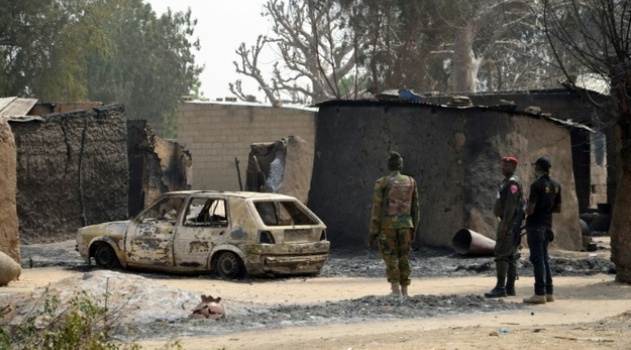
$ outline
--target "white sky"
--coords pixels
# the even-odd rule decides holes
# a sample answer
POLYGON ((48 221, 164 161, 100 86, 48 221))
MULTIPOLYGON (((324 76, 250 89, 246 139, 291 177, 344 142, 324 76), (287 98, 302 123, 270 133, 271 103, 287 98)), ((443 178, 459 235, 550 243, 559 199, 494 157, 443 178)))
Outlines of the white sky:
MULTIPOLYGON (((244 91, 248 94, 252 94, 258 97, 259 101, 263 100, 264 94, 258 90, 258 85, 253 79, 244 75, 237 74, 232 62, 240 60, 235 51, 243 41, 249 47, 255 43, 258 35, 270 35, 270 24, 267 18, 261 17, 262 6, 267 0, 144 0, 145 3, 149 3, 158 15, 163 14, 169 7, 173 12, 186 11, 189 7, 192 12, 192 17, 197 19, 194 36, 200 39, 201 50, 195 53, 197 64, 206 66, 200 77, 201 87, 205 97, 214 100, 219 97, 232 96, 227 85, 239 79, 243 81, 244 91)), ((272 62, 264 62, 271 72, 272 62)))

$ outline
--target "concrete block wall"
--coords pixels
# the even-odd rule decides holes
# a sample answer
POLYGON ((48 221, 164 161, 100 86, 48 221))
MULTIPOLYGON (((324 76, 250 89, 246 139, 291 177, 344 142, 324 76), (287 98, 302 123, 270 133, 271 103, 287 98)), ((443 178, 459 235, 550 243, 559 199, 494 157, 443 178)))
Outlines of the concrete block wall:
POLYGON ((235 156, 239 161, 239 165, 242 183, 245 189, 245 179, 251 143, 272 142, 291 135, 299 136, 306 141, 313 153, 315 136, 315 110, 283 108, 252 104, 201 102, 181 102, 177 111, 178 141, 192 152, 192 178, 190 182, 193 189, 239 190, 239 183, 235 161, 235 156))

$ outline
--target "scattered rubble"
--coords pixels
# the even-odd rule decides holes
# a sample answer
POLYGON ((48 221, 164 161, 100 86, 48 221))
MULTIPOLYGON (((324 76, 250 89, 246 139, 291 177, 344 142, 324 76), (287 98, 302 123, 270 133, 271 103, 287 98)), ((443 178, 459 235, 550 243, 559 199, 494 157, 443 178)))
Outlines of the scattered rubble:
MULTIPOLYGON (((11 322, 18 322, 36 308, 36 302, 43 302, 47 296, 57 295, 62 299, 72 298, 73 293, 83 290, 97 297, 108 291, 108 304, 117 320, 113 335, 127 339, 170 338, 186 336, 221 334, 237 331, 276 328, 304 325, 318 325, 360 322, 374 320, 426 318, 441 315, 502 311, 524 308, 523 304, 484 298, 480 295, 416 295, 409 298, 370 295, 355 299, 315 304, 271 304, 248 302, 231 302, 227 296, 203 296, 200 304, 200 294, 172 288, 166 288, 147 273, 130 273, 102 270, 92 270, 78 256, 71 241, 50 245, 22 245, 23 267, 28 267, 29 259, 33 259, 33 266, 59 266, 87 271, 80 275, 60 281, 30 295, 12 298, 15 305, 11 322), (207 309, 208 317, 191 317, 191 310, 207 309)), ((413 278, 448 276, 465 276, 478 274, 493 275, 492 258, 472 258, 461 256, 448 249, 422 248, 412 253, 413 278)), ((358 251, 333 251, 320 275, 327 277, 335 276, 348 277, 384 277, 384 266, 376 250, 358 251)), ((553 258, 552 265, 557 276, 590 275, 609 272, 613 264, 601 257, 589 255, 585 259, 553 258)), ((519 271, 522 276, 532 276, 530 263, 522 257, 519 271)), ((203 275, 198 278, 220 278, 213 275, 203 275)), ((257 278, 250 278, 249 282, 257 282, 257 278)))

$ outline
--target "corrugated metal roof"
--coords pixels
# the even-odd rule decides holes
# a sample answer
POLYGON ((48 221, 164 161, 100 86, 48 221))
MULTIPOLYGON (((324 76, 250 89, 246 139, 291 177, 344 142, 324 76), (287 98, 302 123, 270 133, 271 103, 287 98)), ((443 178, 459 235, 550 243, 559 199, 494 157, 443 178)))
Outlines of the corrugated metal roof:
MULTIPOLYGON (((239 100, 235 101, 221 101, 199 100, 187 100, 183 101, 180 101, 180 103, 193 104, 202 104, 225 105, 237 106, 260 107, 265 107, 274 108, 271 104, 267 103, 255 102, 247 102, 239 100)), ((294 109, 315 112, 317 112, 317 108, 309 106, 297 104, 292 104, 284 103, 280 108, 294 109)))
POLYGON ((545 113, 538 113, 526 111, 518 111, 503 105, 495 106, 481 106, 475 105, 466 107, 458 106, 451 106, 424 102, 408 101, 399 99, 397 100, 330 100, 317 104, 318 107, 343 106, 341 107, 358 106, 364 107, 369 106, 376 106, 382 108, 385 106, 406 106, 422 108, 460 109, 473 112, 483 110, 483 111, 492 110, 509 114, 510 115, 519 115, 539 119, 543 119, 550 122, 568 127, 582 128, 594 133, 594 130, 580 123, 568 120, 563 120, 549 116, 545 113))
POLYGON ((0 98, 0 117, 8 118, 11 117, 22 117, 28 115, 29 112, 37 102, 37 99, 26 98, 10 97, 6 97, 4 98, 0 98))

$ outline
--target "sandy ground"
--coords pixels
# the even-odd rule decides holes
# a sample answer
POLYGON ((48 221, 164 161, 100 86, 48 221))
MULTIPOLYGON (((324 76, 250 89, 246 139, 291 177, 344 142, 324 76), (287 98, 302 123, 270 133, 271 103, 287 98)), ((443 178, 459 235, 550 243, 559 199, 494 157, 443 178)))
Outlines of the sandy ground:
MULTIPOLYGON (((362 324, 341 324, 313 327, 290 327, 265 331, 251 331, 211 337, 180 338, 184 349, 420 349, 524 349, 529 348, 552 349, 631 349, 631 320, 620 314, 631 309, 631 286, 617 284, 612 275, 599 274, 594 276, 555 278, 557 301, 545 305, 531 306, 524 310, 437 317, 427 319, 378 322, 366 322, 362 324), (608 318, 617 316, 622 321, 608 327, 608 318), (505 334, 500 328, 507 328, 505 334)), ((273 304, 287 302, 308 304, 357 298, 367 295, 387 294, 389 285, 381 278, 325 278, 270 280, 263 283, 242 283, 227 281, 192 278, 158 280, 166 286, 202 293, 215 293, 234 302, 253 301, 273 304)), ((489 289, 493 282, 490 277, 428 278, 414 281, 410 289, 411 295, 424 294, 479 294, 489 289)), ((24 269, 20 280, 3 289, 3 293, 29 291, 80 272, 56 267, 24 269)), ((504 299, 517 304, 532 292, 532 278, 522 277, 517 284, 517 296, 504 299)), ((140 341, 144 349, 164 348, 165 340, 140 341)))
MULTIPOLYGON (((616 284, 614 274, 599 274, 588 276, 555 276, 555 301, 544 305, 530 306, 516 310, 440 315, 428 318, 389 320, 367 320, 361 323, 346 322, 342 316, 340 323, 316 326, 300 326, 291 323, 270 329, 254 330, 202 337, 179 336, 183 349, 375 349, 555 349, 631 349, 631 286, 616 284)), ((158 274, 144 275, 165 287, 222 297, 233 305, 252 303, 273 305, 284 304, 301 304, 327 307, 325 303, 360 298, 370 295, 386 295, 390 289, 384 278, 368 277, 330 277, 229 281, 193 277, 171 277, 158 274)), ((494 286, 494 279, 488 275, 415 278, 410 288, 410 295, 480 295, 494 286)), ((0 290, 0 296, 14 293, 29 292, 66 278, 83 274, 82 269, 65 266, 23 268, 21 279, 0 290)), ((523 276, 516 283, 518 297, 507 297, 504 301, 521 304, 522 298, 532 295, 533 277, 523 276)), ((139 341, 143 349, 164 349, 167 339, 139 341)), ((596 254, 584 252, 557 252, 553 255, 570 258, 596 254)), ((600 250, 598 256, 609 254, 600 250)), ((202 324, 212 327, 213 322, 202 324)))

